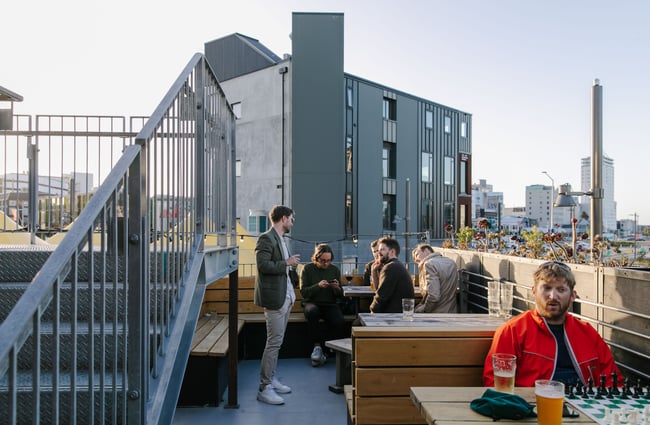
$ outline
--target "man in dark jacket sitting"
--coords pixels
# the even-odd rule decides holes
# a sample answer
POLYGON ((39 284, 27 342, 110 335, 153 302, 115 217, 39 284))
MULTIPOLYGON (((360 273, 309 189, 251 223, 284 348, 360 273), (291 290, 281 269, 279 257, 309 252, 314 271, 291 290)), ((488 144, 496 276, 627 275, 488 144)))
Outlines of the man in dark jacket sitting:
POLYGON ((389 237, 385 237, 379 240, 379 251, 381 263, 383 264, 379 277, 378 287, 370 308, 371 312, 376 313, 402 313, 402 298, 414 298, 414 291, 413 282, 410 274, 404 265, 398 258, 400 250, 400 246, 398 241, 389 237))

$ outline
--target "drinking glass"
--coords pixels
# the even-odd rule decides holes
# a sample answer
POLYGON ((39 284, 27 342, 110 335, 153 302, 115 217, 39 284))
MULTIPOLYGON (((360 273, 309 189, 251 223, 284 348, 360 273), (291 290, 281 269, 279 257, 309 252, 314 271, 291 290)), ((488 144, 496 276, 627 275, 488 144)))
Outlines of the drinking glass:
POLYGON ((413 321, 414 309, 414 299, 412 298, 406 298, 402 299, 402 304, 403 314, 402 319, 408 321, 413 321))
POLYGON ((494 387, 496 391, 514 394, 516 366, 516 356, 512 354, 502 353, 496 353, 492 355, 493 372, 494 378, 494 387))
POLYGON ((537 421, 538 425, 561 425, 564 399, 564 385, 562 382, 550 380, 535 380, 535 391, 537 407, 537 421))

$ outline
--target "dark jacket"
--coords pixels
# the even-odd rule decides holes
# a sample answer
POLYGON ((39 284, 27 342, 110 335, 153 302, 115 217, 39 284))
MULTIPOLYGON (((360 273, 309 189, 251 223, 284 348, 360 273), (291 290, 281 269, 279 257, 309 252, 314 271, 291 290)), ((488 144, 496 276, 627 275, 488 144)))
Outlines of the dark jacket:
POLYGON ((281 308, 285 301, 287 293, 287 265, 283 255, 280 237, 273 227, 270 230, 260 235, 257 241, 255 249, 257 269, 257 273, 254 291, 254 303, 259 306, 273 310, 277 310, 281 308))
POLYGON ((414 288, 412 279, 410 274, 402 262, 395 257, 383 265, 380 274, 378 288, 376 292, 370 308, 371 312, 376 313, 402 313, 402 298, 414 298, 414 288))

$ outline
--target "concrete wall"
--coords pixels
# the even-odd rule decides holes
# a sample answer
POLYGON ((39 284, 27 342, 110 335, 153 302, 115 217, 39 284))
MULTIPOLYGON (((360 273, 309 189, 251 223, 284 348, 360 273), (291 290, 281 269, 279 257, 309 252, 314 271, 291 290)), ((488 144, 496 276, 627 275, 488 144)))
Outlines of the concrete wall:
POLYGON ((291 92, 290 75, 292 71, 291 63, 288 59, 277 65, 226 81, 221 85, 230 103, 241 103, 241 116, 236 123, 236 160, 241 161, 241 176, 236 178, 237 192, 236 214, 241 220, 242 226, 248 230, 248 222, 249 210, 260 210, 268 212, 273 205, 284 203, 291 206, 290 162, 286 160, 287 166, 282 166, 282 145, 284 141, 285 154, 289 159, 291 154, 290 107, 291 92), (282 130, 283 118, 283 90, 284 92, 284 114, 285 118, 284 139, 282 130), (288 72, 284 75, 285 83, 279 70, 287 66, 288 72), (282 177, 283 169, 285 176, 283 197, 282 177))

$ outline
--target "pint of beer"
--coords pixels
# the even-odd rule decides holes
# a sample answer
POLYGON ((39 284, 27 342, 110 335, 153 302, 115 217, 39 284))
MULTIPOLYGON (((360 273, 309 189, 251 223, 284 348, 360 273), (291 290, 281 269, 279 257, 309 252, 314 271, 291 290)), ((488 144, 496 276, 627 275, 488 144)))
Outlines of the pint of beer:
POLYGON ((558 381, 546 380, 535 380, 535 391, 537 407, 537 421, 538 425, 562 425, 562 414, 564 398, 564 384, 558 381))
POLYGON ((514 394, 516 366, 516 356, 512 354, 500 353, 496 353, 492 355, 494 386, 496 391, 514 394))

